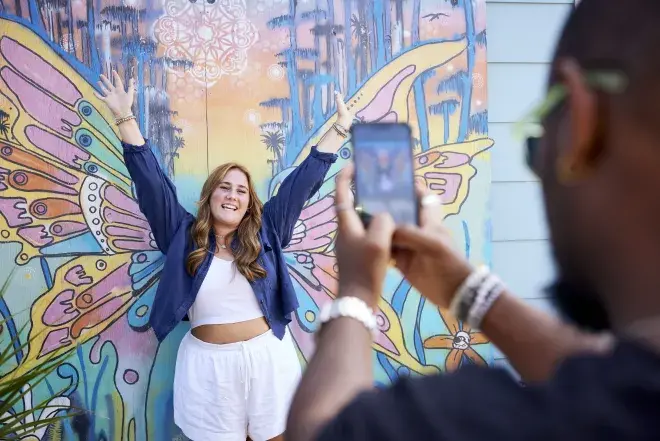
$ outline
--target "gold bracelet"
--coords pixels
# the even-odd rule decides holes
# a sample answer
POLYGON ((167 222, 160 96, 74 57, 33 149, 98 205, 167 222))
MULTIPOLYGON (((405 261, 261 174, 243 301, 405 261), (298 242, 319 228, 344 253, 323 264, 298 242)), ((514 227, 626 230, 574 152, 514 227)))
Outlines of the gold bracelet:
POLYGON ((332 127, 341 137, 346 138, 348 137, 348 131, 342 126, 337 123, 333 123, 332 127))
POLYGON ((115 124, 118 126, 123 123, 131 120, 135 120, 137 118, 132 114, 126 116, 119 118, 118 117, 115 121, 115 124))
POLYGON ((133 116, 133 115, 132 111, 129 111, 128 113, 123 116, 117 117, 115 118, 116 120, 124 118, 131 116, 133 116))

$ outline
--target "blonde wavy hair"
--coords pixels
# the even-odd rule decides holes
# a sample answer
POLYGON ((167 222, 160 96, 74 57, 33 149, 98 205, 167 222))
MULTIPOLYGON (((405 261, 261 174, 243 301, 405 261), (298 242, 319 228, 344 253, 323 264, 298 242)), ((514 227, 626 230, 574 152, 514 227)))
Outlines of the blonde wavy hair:
POLYGON ((263 206, 256 193, 250 173, 244 166, 236 163, 227 163, 217 167, 209 176, 203 185, 198 203, 198 213, 196 219, 191 228, 191 236, 197 248, 188 255, 186 262, 186 268, 191 277, 196 274, 208 251, 215 253, 215 250, 210 250, 210 234, 215 234, 213 230, 214 221, 210 203, 213 192, 223 181, 230 170, 236 169, 244 173, 248 181, 249 203, 248 208, 235 233, 238 240, 238 248, 234 252, 235 263, 238 271, 250 281, 266 276, 266 271, 257 261, 261 248, 259 233, 262 223, 263 206))

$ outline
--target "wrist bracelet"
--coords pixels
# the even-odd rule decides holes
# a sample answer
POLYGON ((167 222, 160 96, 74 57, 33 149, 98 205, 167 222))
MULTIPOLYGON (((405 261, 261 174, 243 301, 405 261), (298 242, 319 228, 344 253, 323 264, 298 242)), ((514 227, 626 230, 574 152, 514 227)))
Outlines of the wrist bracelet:
POLYGON ((137 118, 132 114, 130 114, 123 117, 118 118, 114 121, 117 126, 123 123, 131 120, 135 120, 137 118))
POLYGON ((472 308, 471 307, 467 319, 468 324, 473 328, 479 328, 483 319, 501 293, 503 292, 504 288, 503 284, 497 276, 493 274, 489 274, 485 279, 479 288, 477 297, 472 308))
POLYGON ((487 267, 481 266, 472 272, 459 287, 452 299, 449 310, 452 315, 460 320, 465 320, 468 314, 470 306, 473 304, 478 293, 475 287, 478 287, 489 272, 487 267))
POLYGON ((348 137, 348 130, 339 124, 338 123, 334 123, 332 126, 332 127, 341 137, 346 138, 348 137))
POLYGON ((364 325, 370 333, 373 339, 375 339, 378 328, 377 320, 372 308, 369 307, 365 301, 357 297, 338 297, 330 303, 323 306, 320 311, 318 317, 318 322, 321 327, 326 323, 337 318, 344 317, 348 317, 358 321, 364 325))
POLYGON ((478 329, 483 319, 493 304, 502 293, 505 288, 501 280, 486 267, 483 266, 473 271, 458 289, 450 305, 450 311, 458 320, 465 321, 471 328, 478 329))

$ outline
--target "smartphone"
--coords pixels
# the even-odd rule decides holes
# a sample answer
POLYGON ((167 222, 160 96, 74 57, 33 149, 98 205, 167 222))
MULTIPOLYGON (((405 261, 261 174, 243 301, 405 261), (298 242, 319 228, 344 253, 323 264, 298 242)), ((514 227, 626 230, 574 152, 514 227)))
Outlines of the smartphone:
POLYGON ((356 205, 364 223, 367 225, 372 215, 385 212, 389 213, 397 224, 418 224, 418 206, 415 192, 411 128, 405 123, 359 123, 351 127, 351 137, 354 154, 356 205))

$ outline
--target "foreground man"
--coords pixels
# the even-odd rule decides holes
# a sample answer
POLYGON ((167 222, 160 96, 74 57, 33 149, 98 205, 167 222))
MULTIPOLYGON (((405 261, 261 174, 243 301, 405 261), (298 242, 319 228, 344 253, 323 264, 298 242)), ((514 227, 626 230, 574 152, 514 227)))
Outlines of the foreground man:
POLYGON ((337 247, 340 276, 339 307, 329 311, 320 330, 317 351, 306 372, 294 400, 286 434, 287 440, 512 440, 654 440, 660 428, 660 268, 660 145, 660 119, 656 95, 660 95, 660 62, 653 52, 660 43, 660 3, 656 0, 630 0, 624 4, 613 0, 583 0, 569 19, 556 51, 547 99, 537 114, 544 130, 528 140, 529 163, 542 181, 549 225, 560 276, 552 292, 560 311, 579 327, 611 331, 615 339, 612 349, 596 354, 576 354, 565 359, 548 380, 522 388, 502 370, 469 367, 451 375, 402 380, 387 390, 373 390, 369 329, 375 325, 367 307, 376 305, 390 257, 419 292, 494 338, 493 321, 512 300, 496 277, 484 270, 472 270, 458 255, 447 252, 446 233, 434 221, 438 207, 429 196, 422 197, 422 226, 395 229, 389 216, 376 216, 366 232, 348 202, 348 178, 345 174, 338 182, 339 241, 337 247), (399 252, 390 256, 392 241, 399 252))

